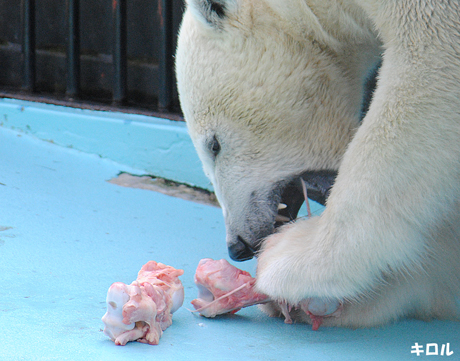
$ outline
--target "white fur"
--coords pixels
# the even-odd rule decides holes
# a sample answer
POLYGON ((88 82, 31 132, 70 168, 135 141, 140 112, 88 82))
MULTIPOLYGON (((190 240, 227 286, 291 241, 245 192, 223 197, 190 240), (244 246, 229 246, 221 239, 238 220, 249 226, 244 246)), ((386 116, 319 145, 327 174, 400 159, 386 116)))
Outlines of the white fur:
POLYGON ((223 208, 227 227, 227 243, 232 244, 236 234, 249 238, 258 225, 274 218, 273 208, 253 205, 254 194, 267 194, 276 182, 297 172, 309 169, 339 169, 339 174, 322 216, 288 225, 266 240, 258 264, 258 288, 272 297, 295 304, 308 297, 337 298, 346 302, 341 317, 326 320, 327 325, 368 326, 381 324, 403 316, 457 318, 456 300, 460 294, 460 44, 459 2, 443 0, 289 0, 228 0, 232 4, 218 28, 208 25, 194 13, 187 11, 182 24, 177 55, 177 75, 182 107, 196 148, 223 208), (379 53, 379 39, 385 50, 377 89, 369 111, 356 133, 363 80, 379 53), (209 151, 209 139, 216 136, 223 148, 216 158, 209 151))

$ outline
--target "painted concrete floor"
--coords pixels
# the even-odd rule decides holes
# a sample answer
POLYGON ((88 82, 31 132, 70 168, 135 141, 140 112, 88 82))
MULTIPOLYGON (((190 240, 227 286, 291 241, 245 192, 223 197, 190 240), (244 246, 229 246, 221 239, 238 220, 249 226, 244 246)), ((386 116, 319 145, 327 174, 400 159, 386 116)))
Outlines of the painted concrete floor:
MULTIPOLYGON (((359 360, 460 359, 460 323, 438 321, 428 322, 409 320, 380 328, 358 330, 323 328, 316 332, 303 324, 285 325, 281 319, 268 318, 255 307, 242 310, 237 315, 206 319, 189 312, 189 303, 196 295, 193 279, 195 268, 201 257, 228 258, 224 242, 225 229, 220 209, 194 203, 145 190, 125 188, 105 182, 122 171, 133 171, 119 164, 92 155, 61 147, 0 127, 0 326, 3 334, 0 340, 0 360, 269 360, 359 360), (134 280, 140 267, 151 259, 184 269, 183 282, 186 294, 184 306, 174 314, 172 326, 166 330, 157 347, 133 342, 123 347, 114 345, 102 332, 101 318, 105 312, 105 298, 108 287, 115 281, 129 283, 134 280), (411 348, 416 342, 425 347, 427 343, 437 343, 439 352, 448 342, 452 356, 411 355, 411 348)), ((253 272, 256 263, 250 262, 236 265, 253 272)), ((432 344, 428 351, 435 352, 432 344)))

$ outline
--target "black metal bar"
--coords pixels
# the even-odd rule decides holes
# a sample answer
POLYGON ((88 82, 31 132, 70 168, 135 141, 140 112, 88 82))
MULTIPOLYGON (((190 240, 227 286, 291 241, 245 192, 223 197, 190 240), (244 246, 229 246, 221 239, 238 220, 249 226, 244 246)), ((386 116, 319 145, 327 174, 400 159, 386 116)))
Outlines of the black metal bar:
POLYGON ((173 80, 174 68, 173 53, 174 55, 173 42, 173 2, 170 0, 158 0, 158 12, 160 19, 160 28, 161 44, 159 64, 159 85, 158 106, 160 111, 169 111, 172 103, 174 82, 173 80))
POLYGON ((24 90, 31 91, 35 91, 36 71, 35 40, 35 0, 23 0, 23 83, 22 87, 24 90))
POLYGON ((113 52, 113 102, 116 104, 122 104, 126 101, 127 89, 127 17, 126 0, 112 0, 113 8, 114 45, 113 52))
POLYGON ((79 0, 67 0, 68 41, 67 42, 67 84, 66 95, 71 98, 78 97, 80 90, 80 38, 79 15, 79 0))

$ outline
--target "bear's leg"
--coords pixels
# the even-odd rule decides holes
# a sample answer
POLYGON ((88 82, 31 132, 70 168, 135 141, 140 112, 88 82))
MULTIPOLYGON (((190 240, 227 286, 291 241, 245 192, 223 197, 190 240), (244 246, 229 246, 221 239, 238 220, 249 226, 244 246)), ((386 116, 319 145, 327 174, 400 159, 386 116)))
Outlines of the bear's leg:
MULTIPOLYGON (((445 285, 444 291, 437 294, 431 304, 442 303, 442 297, 458 294, 459 262, 454 260, 460 258, 458 231, 460 220, 460 126, 460 25, 456 19, 460 6, 457 2, 427 0, 423 2, 408 2, 379 1, 375 20, 386 46, 379 82, 369 111, 347 151, 323 215, 309 220, 299 221, 282 229, 279 233, 269 237, 259 258, 257 288, 273 298, 296 304, 309 297, 327 297, 355 301, 370 293, 388 278, 398 279, 406 274, 408 290, 419 272, 426 272, 429 284, 420 286, 430 290, 431 284, 437 282, 445 285), (438 265, 454 278, 444 277, 433 265, 438 265), (422 3, 433 10, 428 16, 422 3)), ((405 313, 405 300, 401 291, 399 303, 395 301, 393 309, 396 315, 405 313)), ((425 307, 415 294, 409 301, 424 312, 425 307)), ((447 312, 449 317, 456 317, 451 306, 447 312)))
MULTIPOLYGON (((333 313, 331 317, 322 317, 322 325, 326 326, 363 327, 371 327, 395 321, 402 317, 413 317, 425 320, 434 318, 447 319, 459 319, 459 301, 460 289, 459 270, 457 266, 453 266, 459 253, 459 245, 448 248, 448 241, 460 236, 460 229, 451 224, 446 224, 437 234, 440 244, 436 259, 427 258, 423 264, 415 265, 413 269, 398 273, 384 275, 376 286, 372 289, 351 300, 341 299, 341 311, 333 313)), ((288 321, 301 322, 312 324, 314 320, 301 309, 300 305, 283 303, 284 307, 284 313, 277 301, 258 306, 267 314, 274 317, 285 317, 286 310, 291 310, 288 321)))

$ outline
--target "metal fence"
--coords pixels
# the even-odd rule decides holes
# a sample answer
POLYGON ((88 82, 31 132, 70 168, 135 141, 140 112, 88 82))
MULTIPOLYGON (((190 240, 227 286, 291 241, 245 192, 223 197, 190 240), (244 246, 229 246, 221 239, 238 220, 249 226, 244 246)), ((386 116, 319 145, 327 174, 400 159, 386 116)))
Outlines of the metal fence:
POLYGON ((180 113, 174 74, 174 53, 179 25, 184 5, 181 0, 5 0, 0 3, 0 94, 38 95, 49 100, 64 100, 68 102, 96 102, 126 107, 144 108, 173 115, 180 113))

